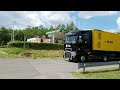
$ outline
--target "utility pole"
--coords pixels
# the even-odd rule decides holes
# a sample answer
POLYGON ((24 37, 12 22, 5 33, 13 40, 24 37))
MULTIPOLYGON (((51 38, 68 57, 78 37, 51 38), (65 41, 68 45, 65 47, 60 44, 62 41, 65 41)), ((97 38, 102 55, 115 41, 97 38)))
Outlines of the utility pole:
POLYGON ((11 42, 12 40, 12 31, 11 33, 11 42))
MULTIPOLYGON (((76 17, 74 16, 73 15, 74 19, 74 25, 76 22, 76 17)), ((74 28, 75 31, 75 24, 73 28, 74 28)))
MULTIPOLYGON (((79 25, 78 26, 80 26, 80 19, 78 23, 79 25)), ((81 27, 79 27, 79 28, 80 28, 81 27)))
POLYGON ((14 26, 16 22, 17 21, 13 21, 13 43, 14 41, 14 26))
POLYGON ((85 27, 85 19, 83 17, 83 29, 87 29, 85 27))
POLYGON ((24 34, 24 50, 25 48, 26 36, 24 34))
POLYGON ((84 28, 84 17, 83 19, 83 30, 84 28))
POLYGON ((53 38, 53 44, 54 42, 54 32, 52 36, 53 38))

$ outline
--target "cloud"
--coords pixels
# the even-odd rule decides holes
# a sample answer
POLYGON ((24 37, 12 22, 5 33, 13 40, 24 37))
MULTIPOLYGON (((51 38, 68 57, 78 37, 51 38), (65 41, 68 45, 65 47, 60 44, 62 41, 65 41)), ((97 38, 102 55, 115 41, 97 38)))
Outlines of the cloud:
POLYGON ((120 17, 118 17, 117 22, 118 27, 120 30, 120 17))
POLYGON ((100 16, 110 16, 115 15, 119 12, 115 11, 79 11, 78 15, 80 18, 89 19, 93 17, 100 16))
MULTIPOLYGON (((13 21, 16 21, 15 26, 15 28, 24 28, 28 26, 28 25, 31 26, 38 26, 42 25, 47 26, 52 25, 54 26, 58 24, 67 24, 71 22, 72 21, 74 21, 74 23, 78 23, 75 21, 77 21, 77 17, 75 17, 76 14, 74 15, 73 13, 78 13, 79 17, 82 18, 89 19, 96 16, 108 16, 115 15, 119 12, 115 11, 0 11, 0 27, 4 26, 5 27, 11 27, 12 29, 13 25, 13 21)), ((117 23, 120 28, 120 21, 118 18, 117 23)))
POLYGON ((13 27, 13 21, 16 21, 15 26, 14 24, 15 28, 24 28, 28 26, 28 25, 30 26, 34 26, 47 25, 51 25, 62 24, 66 24, 72 21, 71 17, 69 15, 70 12, 66 11, 0 11, 0 26, 11 27, 13 27))
POLYGON ((41 20, 45 23, 50 24, 48 25, 54 24, 52 25, 59 24, 67 24, 71 22, 72 20, 70 16, 69 17, 69 12, 65 11, 43 11, 39 12, 40 14, 41 20))
POLYGON ((119 32, 119 29, 115 28, 117 29, 108 29, 103 31, 105 31, 114 33, 119 32))
POLYGON ((29 12, 23 11, 0 11, 0 26, 8 27, 12 28, 13 26, 13 21, 16 21, 15 25, 14 23, 15 28, 24 28, 28 26, 29 25, 34 25, 35 26, 43 24, 44 23, 40 20, 38 15, 37 12, 27 11, 29 12))

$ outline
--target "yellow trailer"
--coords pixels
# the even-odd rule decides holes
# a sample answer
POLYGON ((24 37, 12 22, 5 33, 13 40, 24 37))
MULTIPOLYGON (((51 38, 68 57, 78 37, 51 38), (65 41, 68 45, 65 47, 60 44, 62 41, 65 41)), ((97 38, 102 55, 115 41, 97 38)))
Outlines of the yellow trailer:
POLYGON ((100 30, 94 30, 96 29, 92 30, 92 43, 93 47, 92 45, 93 50, 108 51, 116 51, 120 52, 120 34, 117 34, 104 31, 100 30))

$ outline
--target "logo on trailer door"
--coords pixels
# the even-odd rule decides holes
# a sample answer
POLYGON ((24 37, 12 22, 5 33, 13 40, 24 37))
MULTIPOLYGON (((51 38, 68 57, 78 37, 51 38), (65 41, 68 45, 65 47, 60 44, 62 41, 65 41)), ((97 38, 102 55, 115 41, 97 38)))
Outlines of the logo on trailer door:
POLYGON ((98 42, 98 48, 101 48, 101 42, 98 42))
POLYGON ((101 37, 101 33, 98 33, 98 38, 100 41, 101 37))

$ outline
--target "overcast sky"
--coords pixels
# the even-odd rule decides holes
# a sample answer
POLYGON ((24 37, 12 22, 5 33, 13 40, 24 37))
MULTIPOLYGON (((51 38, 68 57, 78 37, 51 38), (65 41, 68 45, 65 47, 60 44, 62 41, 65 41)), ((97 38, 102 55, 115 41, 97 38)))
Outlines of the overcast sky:
POLYGON ((110 31, 116 32, 120 32, 120 12, 116 11, 0 11, 0 27, 5 26, 3 27, 8 27, 13 28, 13 21, 16 21, 15 26, 15 28, 24 28, 28 26, 38 26, 42 25, 46 27, 49 27, 51 25, 56 26, 54 25, 63 24, 68 24, 72 21, 74 22, 76 26, 80 29, 89 29, 93 28, 105 30, 110 31))

